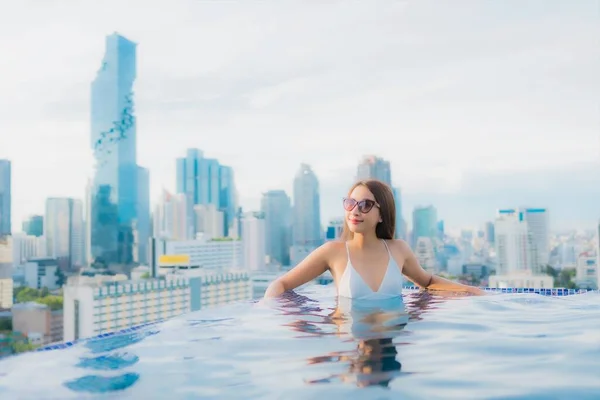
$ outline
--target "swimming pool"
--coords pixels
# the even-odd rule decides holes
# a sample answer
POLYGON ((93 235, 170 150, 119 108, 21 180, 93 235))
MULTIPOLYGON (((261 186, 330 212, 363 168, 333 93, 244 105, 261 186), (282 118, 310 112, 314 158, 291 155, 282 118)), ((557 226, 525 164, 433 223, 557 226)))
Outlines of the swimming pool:
POLYGON ((403 299, 375 303, 336 301, 331 286, 306 287, 295 295, 267 303, 241 303, 192 313, 163 322, 100 338, 79 342, 61 349, 35 352, 8 358, 0 362, 0 399, 54 399, 107 398, 130 399, 264 398, 301 399, 314 398, 421 399, 544 398, 585 399, 597 398, 600 391, 600 292, 554 297, 528 293, 504 293, 481 297, 450 297, 407 291, 403 299))

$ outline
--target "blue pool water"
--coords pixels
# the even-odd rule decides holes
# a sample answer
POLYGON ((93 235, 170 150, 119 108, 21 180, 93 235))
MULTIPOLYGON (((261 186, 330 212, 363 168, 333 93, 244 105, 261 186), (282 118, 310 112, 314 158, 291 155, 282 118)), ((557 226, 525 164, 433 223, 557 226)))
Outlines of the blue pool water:
POLYGON ((456 297, 407 292, 402 300, 378 302, 337 301, 330 286, 312 286, 277 301, 243 303, 205 310, 119 334, 76 343, 63 349, 33 352, 0 361, 0 399, 71 399, 94 398, 127 399, 316 399, 320 398, 415 399, 598 399, 600 394, 600 292, 555 297, 529 293, 496 294, 480 297, 456 297))

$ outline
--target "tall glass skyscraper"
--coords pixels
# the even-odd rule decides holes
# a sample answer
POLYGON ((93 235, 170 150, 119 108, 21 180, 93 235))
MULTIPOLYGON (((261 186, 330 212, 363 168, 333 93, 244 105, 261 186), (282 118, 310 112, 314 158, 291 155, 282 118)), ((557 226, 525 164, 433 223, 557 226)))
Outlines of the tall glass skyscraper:
MULTIPOLYGON (((90 202, 90 250, 93 259, 101 258, 106 263, 128 264, 133 262, 134 231, 138 218, 138 213, 149 213, 149 210, 143 210, 138 200, 138 179, 147 180, 146 174, 139 174, 136 157, 136 119, 134 113, 134 98, 133 87, 136 76, 136 44, 120 35, 115 33, 106 37, 106 48, 104 58, 96 77, 91 86, 91 144, 96 162, 90 202)), ((147 200, 143 200, 142 205, 147 204, 147 200)))
POLYGON ((293 229, 292 227, 293 238, 291 260, 293 264, 297 264, 312 251, 323 243, 322 237, 320 211, 320 195, 319 182, 317 177, 309 165, 302 163, 294 179, 293 200, 294 198, 293 211, 293 229))
POLYGON ((84 259, 84 237, 83 214, 83 208, 81 200, 69 198, 48 198, 46 201, 46 206, 44 226, 44 234, 47 246, 47 254, 52 257, 57 259, 60 267, 66 270, 74 270, 82 266, 84 259))
POLYGON ((390 163, 382 158, 372 155, 366 155, 358 166, 356 179, 359 180, 376 179, 384 182, 391 187, 392 184, 390 163))
POLYGON ((233 171, 231 167, 222 165, 215 159, 205 158, 203 152, 198 149, 187 149, 186 157, 178 158, 176 162, 176 184, 177 192, 186 194, 188 206, 188 226, 194 226, 193 218, 193 205, 215 205, 219 210, 224 212, 224 232, 227 236, 234 221, 236 205, 235 190, 233 171))
POLYGON ((11 234, 11 162, 8 160, 0 160, 0 237, 11 234))
POLYGON ((412 245, 415 246, 419 237, 436 238, 438 229, 437 224, 437 211, 435 207, 431 206, 424 207, 416 207, 413 212, 413 222, 412 241, 412 245))
POLYGON ((288 266, 290 262, 291 230, 291 219, 292 215, 291 208, 291 200, 285 191, 281 190, 271 190, 263 194, 261 202, 261 210, 265 218, 266 254, 273 260, 284 266, 288 266))

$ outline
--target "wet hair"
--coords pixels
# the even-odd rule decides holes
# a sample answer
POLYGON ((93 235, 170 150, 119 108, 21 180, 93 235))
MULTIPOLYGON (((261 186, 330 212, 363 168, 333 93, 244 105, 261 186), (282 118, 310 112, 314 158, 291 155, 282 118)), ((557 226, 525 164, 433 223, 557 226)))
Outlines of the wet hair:
MULTIPOLYGON (((376 227, 376 234, 377 238, 390 240, 394 239, 396 226, 396 211, 393 191, 389 185, 381 181, 373 179, 357 181, 349 190, 348 197, 357 186, 365 186, 373 195, 378 204, 382 222, 378 223, 376 227)), ((342 236, 342 240, 348 240, 353 238, 353 233, 349 230, 347 221, 345 219, 342 236)))

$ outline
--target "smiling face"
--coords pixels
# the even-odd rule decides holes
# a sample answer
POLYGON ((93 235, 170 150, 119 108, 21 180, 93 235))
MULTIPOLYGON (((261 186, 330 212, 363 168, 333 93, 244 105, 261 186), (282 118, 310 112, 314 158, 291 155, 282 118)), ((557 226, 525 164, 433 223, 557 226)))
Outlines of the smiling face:
POLYGON ((345 216, 347 225, 350 232, 363 234, 371 232, 375 232, 377 225, 382 221, 380 211, 380 206, 373 194, 366 185, 358 185, 353 189, 348 197, 344 200, 345 216))

